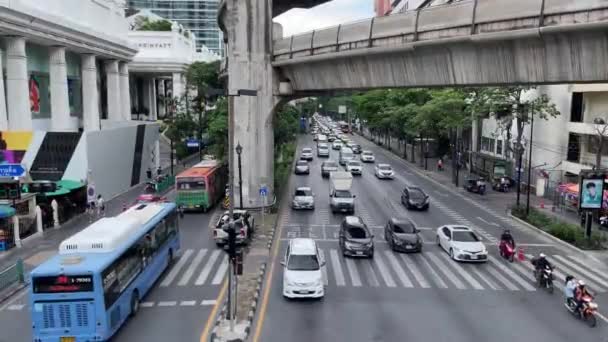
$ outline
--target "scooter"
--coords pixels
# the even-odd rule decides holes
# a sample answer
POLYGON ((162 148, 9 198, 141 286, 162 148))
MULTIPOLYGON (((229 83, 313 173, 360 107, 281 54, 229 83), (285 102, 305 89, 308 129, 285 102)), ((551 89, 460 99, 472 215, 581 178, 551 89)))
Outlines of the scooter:
POLYGON ((504 258, 510 262, 514 262, 515 253, 515 249, 512 244, 505 241, 501 241, 499 245, 499 250, 500 256, 504 258))
POLYGON ((565 301, 565 306, 571 314, 580 319, 585 321, 590 327, 596 327, 597 321, 595 314, 598 308, 597 304, 593 302, 593 297, 588 295, 582 297, 583 304, 579 312, 576 308, 576 302, 570 298, 565 301))
POLYGON ((553 270, 548 267, 547 267, 541 271, 541 274, 537 274, 536 270, 533 271, 534 275, 537 280, 537 285, 539 288, 543 288, 547 290, 548 293, 552 294, 554 292, 553 277, 553 273, 552 275, 553 270))

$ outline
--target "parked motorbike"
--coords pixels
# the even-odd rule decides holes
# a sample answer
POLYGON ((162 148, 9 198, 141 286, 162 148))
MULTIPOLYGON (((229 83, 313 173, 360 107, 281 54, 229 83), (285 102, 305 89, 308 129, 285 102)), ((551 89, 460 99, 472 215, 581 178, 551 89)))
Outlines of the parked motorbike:
POLYGON ((468 191, 470 192, 477 193, 481 195, 485 195, 486 185, 485 180, 482 178, 470 178, 466 180, 465 181, 463 187, 468 191))
POLYGON ((577 307, 576 302, 572 299, 566 299, 565 305, 569 312, 576 317, 584 321, 591 327, 596 327, 597 321, 595 314, 598 308, 597 304, 593 302, 593 296, 583 296, 582 298, 583 304, 579 312, 576 308, 577 307))
POLYGON ((608 216, 603 216, 599 218, 600 227, 601 226, 605 228, 608 228, 608 216))
POLYGON ((498 177, 500 178, 495 178, 492 184, 492 188, 496 191, 503 192, 509 192, 511 181, 508 177, 498 177))
POLYGON ((506 241, 501 241, 499 245, 499 250, 500 256, 513 263, 515 255, 515 250, 514 246, 506 241))
POLYGON ((547 292, 551 294, 554 292, 553 277, 553 271, 550 267, 545 267, 545 269, 543 269, 539 275, 535 269, 534 271, 534 275, 537 280, 537 285, 539 288, 543 288, 547 290, 547 292))

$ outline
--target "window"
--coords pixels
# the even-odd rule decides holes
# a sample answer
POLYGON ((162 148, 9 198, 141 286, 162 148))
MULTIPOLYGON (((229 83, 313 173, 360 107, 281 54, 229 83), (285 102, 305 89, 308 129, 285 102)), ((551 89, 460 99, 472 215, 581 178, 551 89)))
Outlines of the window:
POLYGON ((495 153, 495 139, 491 138, 489 139, 487 140, 489 140, 489 144, 488 151, 492 153, 495 153))
POLYGON ((317 258, 314 254, 312 255, 290 255, 288 260, 287 269, 295 271, 312 271, 319 270, 320 266, 317 258))
POLYGON ((356 239, 364 239, 368 238, 368 234, 366 229, 362 227, 348 227, 346 233, 349 238, 356 239))
POLYGON ((206 188, 205 180, 203 179, 191 179, 186 178, 178 180, 177 184, 178 186, 178 190, 205 190, 206 188))
POLYGON ((449 229, 446 227, 445 226, 442 230, 445 236, 450 237, 451 237, 451 233, 449 229))
POLYGON ((469 231, 456 231, 455 230, 453 239, 454 241, 463 242, 478 242, 479 240, 478 238, 473 232, 469 231))
POLYGON ((297 197, 301 197, 312 196, 312 192, 309 190, 296 190, 295 196, 297 197))
POLYGON ((582 122, 583 120, 584 106, 584 98, 583 93, 575 92, 572 93, 571 108, 571 116, 570 121, 573 122, 582 122))
POLYGON ((497 140, 497 147, 496 154, 501 155, 502 155, 502 142, 503 144, 502 140, 497 140))
POLYGON ((399 234, 412 234, 416 231, 414 225, 408 222, 398 222, 393 225, 393 229, 394 233, 399 234))

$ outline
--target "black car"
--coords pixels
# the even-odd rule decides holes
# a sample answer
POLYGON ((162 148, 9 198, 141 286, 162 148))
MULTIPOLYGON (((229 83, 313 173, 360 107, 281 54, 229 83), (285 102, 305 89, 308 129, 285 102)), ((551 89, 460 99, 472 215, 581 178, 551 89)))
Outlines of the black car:
POLYGON ((402 192, 401 197, 401 201, 406 207, 408 209, 428 210, 430 203, 430 199, 428 195, 420 188, 416 187, 406 187, 402 192))
POLYGON ((390 247, 395 251, 408 252, 421 252, 422 248, 422 240, 419 234, 419 231, 414 222, 408 219, 401 219, 391 218, 386 225, 384 231, 385 239, 390 247))
POLYGON ((351 147, 352 150, 354 154, 360 154, 362 153, 362 149, 361 145, 357 144, 353 144, 351 147))
POLYGON ((339 246, 344 256, 360 256, 373 258, 374 252, 374 247, 373 236, 366 225, 360 217, 356 216, 346 216, 342 222, 339 233, 339 246))
POLYGON ((321 168, 321 173, 323 178, 329 177, 331 172, 332 172, 338 171, 338 165, 336 162, 332 161, 326 161, 322 163, 321 168))

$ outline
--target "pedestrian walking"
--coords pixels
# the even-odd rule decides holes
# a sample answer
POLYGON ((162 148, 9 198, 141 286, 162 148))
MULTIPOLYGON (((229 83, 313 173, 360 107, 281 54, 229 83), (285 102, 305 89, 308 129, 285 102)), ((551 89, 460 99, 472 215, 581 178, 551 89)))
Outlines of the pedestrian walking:
POLYGON ((443 171, 443 161, 441 157, 440 157, 437 162, 437 167, 438 171, 443 171))
POLYGON ((97 216, 99 217, 103 217, 105 214, 105 205, 103 197, 100 195, 98 195, 96 203, 97 212, 97 216))

